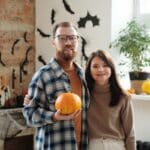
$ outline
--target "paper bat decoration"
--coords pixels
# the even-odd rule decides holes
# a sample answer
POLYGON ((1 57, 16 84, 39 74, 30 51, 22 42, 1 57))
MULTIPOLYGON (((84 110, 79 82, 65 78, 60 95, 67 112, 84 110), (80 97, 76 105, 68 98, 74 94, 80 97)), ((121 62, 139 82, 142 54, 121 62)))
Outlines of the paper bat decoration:
POLYGON ((19 74, 19 82, 22 83, 22 70, 23 66, 22 68, 22 63, 20 63, 19 74))
POLYGON ((79 28, 83 27, 83 29, 86 25, 86 22, 89 21, 91 21, 93 25, 93 27, 97 25, 99 25, 99 18, 95 15, 96 16, 91 16, 89 12, 86 13, 88 14, 84 17, 79 19, 81 20, 78 21, 78 26, 79 28))
POLYGON ((51 24, 54 24, 55 22, 55 18, 54 20, 56 12, 54 9, 52 9, 51 14, 51 24))
POLYGON ((21 64, 20 65, 20 84, 22 81, 22 71, 24 75, 27 75, 28 73, 24 68, 25 65, 28 64, 29 60, 28 62, 28 54, 31 49, 33 49, 33 47, 31 46, 28 48, 27 48, 25 56, 25 58, 21 64))
POLYGON ((29 61, 28 60, 28 55, 29 51, 33 49, 33 47, 31 46, 27 48, 24 61, 23 62, 24 66, 26 63, 27 65, 29 61))
POLYGON ((37 28, 37 30, 42 37, 50 37, 50 35, 49 34, 45 34, 41 29, 37 28))
POLYGON ((11 51, 11 54, 14 54, 14 50, 15 46, 20 40, 21 39, 16 39, 13 44, 11 51))
POLYGON ((41 55, 39 55, 38 58, 39 62, 40 62, 44 65, 46 65, 47 64, 45 60, 43 59, 41 55))
POLYGON ((27 43, 28 42, 27 37, 27 32, 25 32, 23 36, 24 37, 24 41, 27 43))
POLYGON ((2 60, 1 51, 0 53, 0 64, 3 64, 1 65, 6 66, 5 64, 2 60))
POLYGON ((85 52, 85 47, 87 43, 85 39, 82 37, 81 36, 82 43, 81 41, 82 45, 81 49, 82 55, 86 62, 88 59, 88 58, 85 52))
POLYGON ((75 12, 71 10, 70 6, 69 6, 65 0, 63 0, 63 3, 66 10, 71 14, 75 14, 75 12))
POLYGON ((15 80, 17 79, 15 73, 15 69, 13 69, 12 72, 12 89, 15 89, 15 80))

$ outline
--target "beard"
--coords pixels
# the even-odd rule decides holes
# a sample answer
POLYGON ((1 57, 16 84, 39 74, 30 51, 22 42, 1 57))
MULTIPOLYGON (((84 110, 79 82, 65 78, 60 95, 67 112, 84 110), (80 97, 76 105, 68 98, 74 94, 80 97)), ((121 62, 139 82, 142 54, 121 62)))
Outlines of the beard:
POLYGON ((78 53, 74 50, 75 49, 69 46, 66 46, 63 50, 63 51, 58 52, 59 57, 63 58, 65 61, 69 61, 73 60, 76 56, 76 53, 78 53))

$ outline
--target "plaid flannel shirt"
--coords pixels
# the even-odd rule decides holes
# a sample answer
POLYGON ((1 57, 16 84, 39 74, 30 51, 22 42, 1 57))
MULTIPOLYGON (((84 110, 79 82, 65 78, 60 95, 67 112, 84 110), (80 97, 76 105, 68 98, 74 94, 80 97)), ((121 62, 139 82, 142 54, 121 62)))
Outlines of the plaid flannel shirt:
MULTIPOLYGON (((68 76, 56 61, 53 57, 50 62, 37 71, 33 77, 29 85, 29 88, 28 93, 30 97, 31 101, 29 105, 25 106, 23 110, 23 113, 28 125, 34 127, 36 127, 35 144, 35 149, 38 150, 77 150, 77 145, 76 141, 74 125, 74 121, 73 120, 65 121, 58 121, 54 122, 52 118, 53 115, 56 110, 55 109, 55 101, 58 96, 62 93, 66 92, 71 91, 70 81, 68 76)), ((89 102, 89 95, 85 80, 84 79, 84 74, 81 69, 76 63, 77 73, 80 78, 83 85, 82 106, 82 122, 81 129, 82 127, 81 138, 81 150, 87 150, 88 139, 87 132, 87 110, 89 102)))

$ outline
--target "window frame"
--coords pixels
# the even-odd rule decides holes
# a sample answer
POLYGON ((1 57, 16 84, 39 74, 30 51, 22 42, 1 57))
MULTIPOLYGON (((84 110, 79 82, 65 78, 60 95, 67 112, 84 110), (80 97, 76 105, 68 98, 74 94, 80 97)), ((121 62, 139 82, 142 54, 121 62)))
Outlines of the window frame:
POLYGON ((133 10, 133 14, 134 18, 136 18, 140 23, 145 24, 149 31, 150 31, 150 20, 149 22, 150 18, 150 13, 142 14, 140 12, 140 0, 132 0, 134 1, 133 10))

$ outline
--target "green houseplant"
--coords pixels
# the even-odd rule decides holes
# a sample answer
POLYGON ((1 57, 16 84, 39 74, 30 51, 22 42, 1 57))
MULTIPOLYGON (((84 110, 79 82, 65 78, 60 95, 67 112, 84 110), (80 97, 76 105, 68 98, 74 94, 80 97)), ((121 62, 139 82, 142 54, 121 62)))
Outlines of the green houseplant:
MULTIPOLYGON (((110 47, 116 48, 119 50, 120 54, 124 54, 127 59, 128 60, 124 62, 124 64, 129 66, 127 67, 130 68, 130 79, 133 80, 145 80, 145 75, 147 80, 147 78, 150 78, 150 74, 149 72, 145 72, 142 70, 146 67, 150 66, 150 35, 147 33, 145 25, 142 25, 138 23, 135 19, 134 19, 127 23, 126 27, 119 32, 118 36, 110 45, 110 47), (144 73, 144 77, 143 79, 143 75, 144 73), (141 79, 138 78, 140 77, 141 79)), ((136 92, 139 93, 139 92, 140 91, 136 92)))

